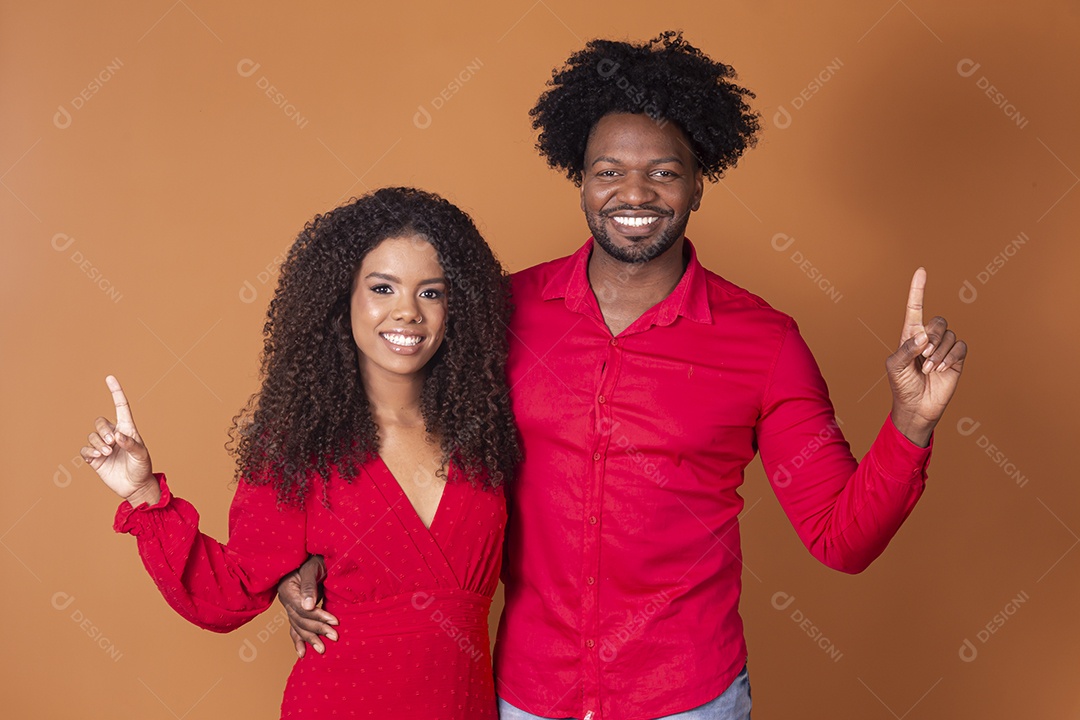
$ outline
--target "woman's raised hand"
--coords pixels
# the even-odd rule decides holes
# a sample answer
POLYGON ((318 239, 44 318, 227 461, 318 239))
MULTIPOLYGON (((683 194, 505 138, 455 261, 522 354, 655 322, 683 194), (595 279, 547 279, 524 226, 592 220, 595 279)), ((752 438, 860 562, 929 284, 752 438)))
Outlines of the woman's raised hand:
POLYGON ((144 502, 154 505, 160 498, 160 485, 152 473, 151 459, 133 420, 129 403, 119 381, 110 374, 105 381, 112 395, 115 407, 116 419, 115 424, 103 417, 98 417, 95 422, 95 430, 88 435, 89 445, 81 448, 81 456, 98 474, 108 487, 136 507, 144 502))

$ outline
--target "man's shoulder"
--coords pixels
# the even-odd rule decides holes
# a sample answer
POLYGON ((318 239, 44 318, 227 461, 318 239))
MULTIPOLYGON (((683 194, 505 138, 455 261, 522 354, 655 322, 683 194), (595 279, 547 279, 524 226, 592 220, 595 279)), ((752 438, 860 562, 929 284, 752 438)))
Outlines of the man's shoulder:
POLYGON ((575 256, 571 254, 546 261, 511 273, 511 279, 512 283, 521 283, 534 282, 538 279, 543 278, 547 278, 561 269, 575 256))
POLYGON ((518 299, 526 298, 530 299, 538 298, 541 291, 556 274, 565 271, 567 264, 573 260, 573 254, 540 263, 524 269, 511 273, 510 280, 512 294, 518 299))
POLYGON ((740 313, 758 323, 769 323, 785 326, 794 322, 791 316, 775 308, 763 298, 730 281, 714 272, 702 267, 708 294, 710 307, 714 313, 740 313))

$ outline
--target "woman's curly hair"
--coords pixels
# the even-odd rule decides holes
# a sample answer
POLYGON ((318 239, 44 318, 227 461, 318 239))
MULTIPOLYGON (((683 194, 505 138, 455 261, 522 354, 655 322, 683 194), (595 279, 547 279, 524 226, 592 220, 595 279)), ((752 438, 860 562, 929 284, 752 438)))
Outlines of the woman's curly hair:
POLYGON ((581 185, 586 145, 592 128, 603 116, 613 113, 645 114, 659 122, 672 121, 688 136, 693 152, 705 176, 711 181, 719 179, 727 168, 733 166, 745 150, 756 143, 760 116, 749 108, 746 99, 755 97, 754 93, 732 82, 737 75, 730 66, 714 61, 683 39, 681 31, 666 31, 644 45, 596 39, 571 56, 563 68, 554 70, 547 89, 530 112, 534 129, 540 131, 536 147, 552 167, 561 170, 577 185, 581 185))
POLYGON ((261 387, 234 419, 228 447, 237 459, 237 479, 277 486, 280 503, 298 503, 304 499, 315 474, 329 481, 332 466, 347 480, 355 479, 361 465, 378 453, 380 441, 360 376, 358 352, 351 330, 350 303, 356 275, 365 256, 383 240, 417 233, 434 246, 447 280, 447 316, 444 342, 430 362, 420 401, 427 431, 440 439, 444 468, 452 462, 470 478, 495 487, 511 478, 521 456, 504 374, 507 355, 506 325, 510 314, 508 276, 467 214, 440 196, 410 188, 383 188, 316 217, 305 226, 284 260, 276 293, 268 308, 261 365, 261 387))

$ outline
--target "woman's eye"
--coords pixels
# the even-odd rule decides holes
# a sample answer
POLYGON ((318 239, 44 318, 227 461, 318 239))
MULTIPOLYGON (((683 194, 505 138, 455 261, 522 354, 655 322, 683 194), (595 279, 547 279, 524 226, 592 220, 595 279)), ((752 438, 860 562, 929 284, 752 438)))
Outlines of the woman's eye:
POLYGON ((443 292, 439 290, 431 289, 421 291, 420 296, 429 299, 438 299, 443 297, 443 292))
POLYGON ((388 285, 382 284, 371 287, 371 291, 380 294, 388 294, 392 292, 392 288, 388 285))

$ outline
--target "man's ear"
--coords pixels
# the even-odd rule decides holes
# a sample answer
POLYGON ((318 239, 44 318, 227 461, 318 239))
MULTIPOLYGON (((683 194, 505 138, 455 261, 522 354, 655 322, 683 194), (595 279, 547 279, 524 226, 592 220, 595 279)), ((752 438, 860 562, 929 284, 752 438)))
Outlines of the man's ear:
POLYGON ((703 172, 699 166, 695 171, 695 186, 694 193, 691 205, 691 210, 696 211, 699 209, 701 200, 703 195, 704 181, 703 172))

